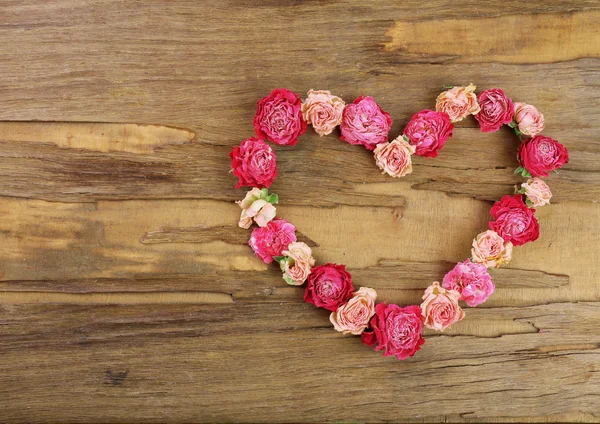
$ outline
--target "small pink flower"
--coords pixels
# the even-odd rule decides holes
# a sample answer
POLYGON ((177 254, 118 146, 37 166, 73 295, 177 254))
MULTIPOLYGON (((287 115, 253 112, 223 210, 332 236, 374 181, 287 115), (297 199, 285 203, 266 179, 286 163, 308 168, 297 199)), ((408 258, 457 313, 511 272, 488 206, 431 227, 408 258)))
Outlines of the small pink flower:
POLYGON ((352 103, 345 106, 340 127, 341 135, 340 139, 354 145, 359 144, 363 145, 369 150, 374 150, 375 146, 388 140, 388 136, 392 123, 392 118, 387 112, 383 111, 373 98, 369 96, 365 97, 361 96, 352 103))
POLYGON ((537 207, 543 206, 550 203, 550 199, 552 198, 552 194, 550 188, 544 181, 537 177, 530 179, 521 185, 522 189, 522 193, 526 195, 528 203, 530 203, 530 206, 537 207))
POLYGON ((448 114, 452 123, 461 121, 467 116, 472 114, 474 115, 480 112, 480 107, 477 101, 477 97, 474 92, 476 88, 476 86, 472 84, 466 87, 454 87, 451 89, 443 92, 436 98, 436 111, 443 112, 448 114))
POLYGON ((265 187, 269 187, 277 176, 276 157, 274 152, 270 146, 262 140, 254 138, 245 139, 239 146, 234 146, 230 154, 232 160, 231 165, 233 173, 239 179, 236 188, 244 186, 265 187))
POLYGON ((518 102, 514 104, 515 111, 514 118, 521 133, 527 136, 533 137, 541 133, 544 128, 544 116, 532 105, 518 102))
POLYGON ((416 148, 415 154, 426 157, 437 157, 439 149, 441 150, 448 138, 452 136, 454 126, 450 121, 448 114, 429 110, 424 110, 415 114, 408 123, 403 133, 407 137, 407 141, 416 148))
POLYGON ((377 294, 374 289, 366 287, 361 287, 358 291, 354 292, 349 301, 338 308, 337 311, 331 313, 330 318, 335 330, 347 334, 359 335, 369 326, 369 321, 375 312, 375 302, 377 294))
POLYGON ((295 226, 284 219, 279 218, 268 222, 266 226, 255 228, 252 232, 249 243, 256 255, 260 257, 262 261, 268 264, 273 262, 273 256, 282 256, 283 251, 287 249, 289 244, 296 241, 295 226))
POLYGON ((341 98, 332 95, 329 91, 323 90, 311 90, 308 91, 306 100, 302 104, 301 109, 304 119, 307 123, 312 125, 316 132, 321 136, 328 135, 334 130, 336 126, 340 125, 345 104, 341 98))
POLYGON ((400 136, 393 141, 378 144, 375 148, 374 155, 377 166, 390 176, 395 177, 402 177, 412 172, 412 163, 411 156, 415 151, 415 147, 404 140, 403 136, 400 136))
POLYGON ((306 132, 306 123, 303 119, 301 109, 301 99, 297 94, 284 88, 275 89, 267 96, 258 101, 256 114, 253 122, 256 134, 262 139, 267 139, 279 145, 285 145, 294 146, 298 141, 298 137, 306 132))
POLYGON ((495 232, 496 231, 488 230, 481 233, 473 240, 471 253, 473 262, 482 264, 489 268, 492 267, 497 268, 501 265, 510 261, 512 253, 513 245, 510 241, 506 241, 495 232))
POLYGON ((495 287, 484 265, 477 263, 472 263, 468 258, 464 261, 459 263, 449 272, 445 275, 442 283, 443 287, 449 290, 455 290, 460 293, 460 299, 466 302, 469 306, 474 307, 486 301, 489 296, 495 291, 495 287))
POLYGON ((286 257, 280 261, 280 266, 283 273, 283 278, 289 285, 302 285, 306 280, 311 271, 311 269, 316 262, 312 256, 312 252, 309 246, 302 242, 293 242, 289 244, 287 249, 281 253, 286 257))
POLYGON ((423 297, 423 303, 420 305, 425 326, 434 330, 443 331, 451 325, 463 319, 465 314, 461 307, 457 304, 460 297, 460 292, 453 290, 447 290, 441 287, 437 281, 427 288, 423 297))
POLYGON ((510 241, 513 245, 518 246, 537 240, 539 236, 539 223, 535 217, 535 210, 528 207, 524 202, 521 194, 503 196, 501 200, 496 202, 489 212, 495 220, 489 223, 490 229, 496 232, 506 241, 510 241))
POLYGON ((492 88, 481 92, 478 96, 478 102, 480 106, 480 112, 474 115, 475 119, 479 122, 481 131, 484 132, 495 132, 504 124, 508 124, 512 122, 514 113, 514 106, 512 100, 505 95, 504 91, 498 88, 492 88))
POLYGON ((254 188, 248 192, 243 200, 237 202, 242 209, 240 219, 238 225, 242 228, 248 229, 252 224, 253 219, 260 227, 264 227, 276 216, 276 209, 274 205, 268 201, 268 191, 265 189, 254 188))

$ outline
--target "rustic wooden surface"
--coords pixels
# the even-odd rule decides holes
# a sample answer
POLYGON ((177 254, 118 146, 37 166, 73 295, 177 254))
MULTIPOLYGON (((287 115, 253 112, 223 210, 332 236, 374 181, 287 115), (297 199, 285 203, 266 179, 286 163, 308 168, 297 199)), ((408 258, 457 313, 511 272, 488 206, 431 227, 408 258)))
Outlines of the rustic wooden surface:
MULTIPOLYGON (((0 0, 0 389, 0 422, 126 422, 237 421, 241 422, 538 421, 600 422, 600 31, 600 4, 595 0, 477 2, 409 1, 150 1, 0 0), (234 226, 240 210, 232 201, 241 197, 228 170, 230 147, 251 135, 255 101, 275 87, 328 89, 348 100, 370 93, 394 118, 392 134, 397 136, 413 112, 432 105, 442 85, 472 83, 484 88, 502 87, 514 98, 535 104, 546 114, 546 134, 561 140, 571 151, 571 162, 549 181, 555 196, 552 205, 539 209, 540 241, 516 249, 512 264, 494 275, 499 289, 485 306, 467 310, 467 318, 443 335, 427 333, 427 342, 415 358, 401 362, 373 353, 356 339, 333 332, 326 313, 302 302, 302 290, 285 285, 275 267, 262 264, 245 244, 249 233, 234 226)), ((280 176, 272 187, 282 200, 278 213, 294 222, 320 261, 347 263, 358 285, 376 287, 382 300, 401 303, 418 302, 423 288, 469 254, 470 239, 486 227, 491 201, 513 190, 517 141, 507 128, 493 134, 481 134, 472 118, 462 123, 437 160, 417 158, 413 174, 399 181, 380 175, 366 150, 308 132, 294 148, 277 148, 280 176)))

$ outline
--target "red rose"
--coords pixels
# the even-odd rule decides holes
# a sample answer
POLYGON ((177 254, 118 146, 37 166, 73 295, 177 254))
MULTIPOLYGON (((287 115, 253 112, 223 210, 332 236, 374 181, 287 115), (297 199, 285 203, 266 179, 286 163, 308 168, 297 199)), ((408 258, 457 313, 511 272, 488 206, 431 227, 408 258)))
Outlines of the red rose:
POLYGON ((407 137, 410 144, 416 147, 415 154, 420 156, 429 157, 436 157, 444 145, 448 138, 452 136, 454 125, 450 122, 450 118, 447 113, 428 110, 424 110, 415 114, 408 123, 403 133, 407 137))
POLYGON ((504 91, 498 88, 492 88, 481 92, 478 96, 478 102, 480 106, 480 112, 474 115, 475 119, 479 122, 481 131, 484 132, 495 132, 504 124, 508 124, 513 120, 514 110, 514 105, 511 99, 506 96, 504 91))
POLYGON ((267 264, 273 262, 273 256, 282 256, 284 250, 287 250, 289 244, 296 241, 295 226, 284 219, 278 218, 268 222, 265 227, 258 227, 253 230, 249 240, 249 244, 259 258, 267 264))
POLYGON ((276 160, 275 154, 271 147, 262 140, 254 138, 250 138, 243 141, 239 146, 235 146, 230 153, 232 161, 233 174, 239 178, 236 188, 247 186, 262 188, 270 186, 277 175, 276 160))
POLYGON ((342 121, 340 125, 340 130, 341 134, 340 139, 354 145, 361 144, 369 150, 374 150, 377 144, 383 143, 388 141, 388 136, 392 123, 392 119, 389 113, 382 110, 372 97, 368 96, 361 96, 354 100, 354 102, 345 106, 342 115, 342 121))
POLYGON ((538 177, 542 176, 547 177, 550 172, 560 168, 569 161, 569 155, 567 149, 559 142, 549 137, 539 135, 532 138, 527 139, 521 143, 518 153, 518 159, 521 165, 534 177, 538 177))
POLYGON ((514 246, 522 245, 531 241, 535 241, 539 235, 539 224, 534 215, 535 209, 530 209, 524 202, 521 194, 505 195, 500 201, 495 203, 490 212, 495 221, 489 223, 490 229, 497 232, 504 240, 512 242, 514 246))
POLYGON ((300 135, 304 134, 307 125, 303 118, 301 110, 301 99, 297 94, 284 88, 274 90, 267 96, 258 101, 256 114, 253 121, 255 130, 258 137, 267 139, 279 145, 288 145, 292 146, 296 144, 300 135))
POLYGON ((349 300, 354 290, 351 274, 346 271, 344 265, 339 265, 329 263, 312 268, 308 281, 304 296, 304 300, 307 302, 331 311, 335 311, 349 300))
POLYGON ((394 304, 389 305, 383 302, 376 305, 375 314, 370 322, 371 329, 362 333, 361 337, 363 342, 369 346, 373 346, 377 345, 375 349, 379 351, 385 349, 383 356, 389 356, 394 355, 401 360, 411 357, 419 350, 421 345, 425 342, 421 334, 422 330, 422 312, 420 307, 416 305, 407 306, 403 308, 394 304))

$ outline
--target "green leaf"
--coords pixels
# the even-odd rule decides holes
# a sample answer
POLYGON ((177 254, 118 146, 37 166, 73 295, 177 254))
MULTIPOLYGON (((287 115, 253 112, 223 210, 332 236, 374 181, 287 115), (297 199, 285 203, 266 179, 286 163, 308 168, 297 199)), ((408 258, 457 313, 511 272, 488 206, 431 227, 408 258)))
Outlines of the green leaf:
POLYGON ((528 207, 531 208, 533 207, 533 204, 529 198, 526 198, 525 202, 528 207))
POLYGON ((524 169, 522 166, 519 166, 514 172, 514 174, 522 174, 522 173, 524 169))
POLYGON ((511 121, 508 125, 509 127, 514 129, 515 128, 517 127, 517 124, 515 120, 511 121))
POLYGON ((273 259, 279 263, 282 260, 286 258, 286 256, 274 256, 273 259))
POLYGON ((278 195, 276 194, 270 194, 266 199, 269 203, 274 204, 278 204, 278 195))
POLYGON ((521 137, 522 136, 522 132, 516 127, 513 128, 517 136, 521 137))
POLYGON ((261 197, 259 198, 263 199, 267 198, 269 194, 268 192, 268 188, 262 188, 261 191, 261 197))
POLYGON ((528 178, 532 178, 532 176, 525 168, 522 173, 522 176, 528 178))
POLYGON ((554 173, 558 175, 559 174, 558 170, 553 170, 554 173))
POLYGON ((443 85, 442 87, 445 89, 451 89, 455 87, 454 85, 443 85))
POLYGON ((290 278, 289 276, 285 275, 283 275, 283 278, 286 283, 290 285, 297 286, 298 286, 298 283, 297 283, 290 278))
POLYGON ((404 134, 402 134, 402 138, 406 143, 410 144, 409 138, 404 134))

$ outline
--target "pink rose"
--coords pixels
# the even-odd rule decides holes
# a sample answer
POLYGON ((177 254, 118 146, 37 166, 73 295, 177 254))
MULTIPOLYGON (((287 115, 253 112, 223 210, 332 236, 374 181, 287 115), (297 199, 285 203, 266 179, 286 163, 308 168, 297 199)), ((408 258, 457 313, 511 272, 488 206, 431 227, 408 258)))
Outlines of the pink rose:
POLYGON ((478 96, 478 101, 480 108, 480 112, 474 115, 475 119, 479 122, 481 131, 484 132, 495 132, 504 124, 508 124, 512 122, 514 113, 514 106, 512 100, 505 95, 504 91, 498 88, 492 88, 481 92, 478 96))
POLYGON ((285 257, 279 261, 283 274, 283 278, 289 285, 302 285, 307 278, 311 271, 312 266, 316 263, 312 256, 312 252, 309 246, 302 242, 293 242, 288 245, 287 251, 285 249, 282 253, 285 257))
POLYGON ((262 261, 268 264, 272 262, 274 256, 282 256, 283 251, 287 249, 289 244, 296 241, 295 226, 284 219, 279 218, 271 221, 264 227, 255 228, 252 232, 249 243, 256 255, 260 257, 262 261))
POLYGON ((539 224, 534 215, 535 209, 531 209, 524 203, 521 195, 517 194, 512 196, 506 195, 498 202, 495 203, 490 212, 495 221, 489 223, 490 229, 495 231, 506 241, 510 241, 516 246, 522 245, 528 242, 535 241, 539 236, 539 224))
POLYGON ((557 170, 569 161, 569 155, 567 149, 559 142, 549 137, 539 135, 532 138, 527 139, 522 142, 519 148, 518 155, 518 159, 521 165, 534 177, 547 177, 551 171, 557 170))
POLYGON ((329 263, 313 268, 308 278, 308 282, 304 295, 304 300, 307 302, 331 311, 335 311, 350 299, 354 290, 351 274, 346 271, 344 265, 339 265, 329 263))
POLYGON ((454 87, 451 89, 443 92, 436 98, 436 111, 448 114, 452 123, 461 121, 470 114, 476 115, 480 110, 475 93, 476 85, 470 84, 466 87, 454 87))
POLYGON ((514 118, 519 131, 524 135, 533 137, 541 133, 544 128, 544 116, 532 105, 518 102, 514 104, 514 118))
POLYGON ((510 261, 512 253, 513 245, 510 241, 506 241, 495 232, 496 231, 488 230, 481 233, 473 240, 471 253, 473 262, 480 263, 484 265, 488 268, 492 267, 497 268, 501 265, 510 261))
POLYGON ((538 207, 543 206, 550 203, 550 199, 552 198, 552 194, 550 188, 542 179, 535 177, 527 180, 528 181, 524 183, 522 183, 520 192, 526 195, 527 199, 528 206, 538 207))
POLYGON ((437 281, 427 288, 423 297, 423 302, 420 306, 425 326, 438 331, 443 331, 451 325, 463 319, 465 314, 458 304, 458 301, 461 295, 457 290, 447 290, 441 287, 437 281))
POLYGON ((395 177, 402 177, 412 172, 412 163, 411 156, 415 151, 415 147, 406 142, 401 136, 390 142, 380 143, 375 148, 374 155, 377 166, 390 176, 395 177))
POLYGON ((258 137, 269 140, 279 145, 287 145, 292 146, 296 144, 299 136, 303 134, 306 130, 306 123, 303 119, 301 109, 301 99, 297 94, 284 88, 275 89, 267 96, 258 101, 256 114, 254 120, 254 125, 255 131, 258 137))
POLYGON ((334 130, 336 126, 340 125, 345 104, 341 98, 334 96, 328 91, 321 91, 309 90, 306 99, 302 104, 301 109, 304 119, 307 123, 312 125, 316 132, 321 136, 328 135, 334 130))
POLYGON ((377 351, 385 349, 383 356, 389 356, 393 355, 402 360, 412 356, 419 350, 421 345, 425 342, 421 334, 422 330, 421 308, 416 305, 407 306, 403 308, 394 304, 389 305, 383 302, 376 305, 375 310, 375 314, 370 322, 371 329, 365 331, 361 334, 362 342, 370 346, 374 346, 377 351))
POLYGON ((375 312, 375 302, 377 294, 373 288, 361 287, 358 291, 353 293, 353 295, 348 302, 339 307, 336 311, 331 313, 330 318, 335 330, 347 334, 360 335, 367 327, 371 318, 375 312))
POLYGON ((489 296, 495 291, 495 287, 485 266, 478 263, 473 263, 469 259, 460 262, 449 272, 444 276, 442 285, 445 289, 457 291, 460 295, 460 299, 466 302, 469 306, 474 307, 486 301, 489 296))
POLYGON ((420 156, 429 157, 436 157, 444 145, 448 138, 452 136, 454 126, 450 121, 449 115, 445 113, 428 110, 424 110, 415 114, 408 123, 404 131, 404 135, 408 138, 408 142, 412 145, 416 147, 416 154, 420 156))
POLYGON ((239 146, 235 146, 230 153, 232 161, 232 169, 234 174, 239 180, 235 187, 238 188, 245 186, 253 186, 261 188, 270 186, 277 175, 276 160, 275 154, 269 145, 262 140, 254 138, 250 138, 243 141, 239 146))
POLYGON ((374 150, 375 146, 388 140, 388 136, 392 123, 392 119, 390 115, 379 107, 373 98, 369 96, 365 97, 361 96, 351 104, 346 105, 343 111, 342 120, 340 127, 342 140, 354 145, 359 144, 363 145, 369 150, 374 150))
POLYGON ((276 216, 276 209, 274 205, 270 203, 267 189, 262 189, 254 188, 248 192, 243 200, 237 202, 242 209, 240 219, 238 223, 239 227, 247 229, 251 226, 253 219, 260 227, 264 227, 276 216))

